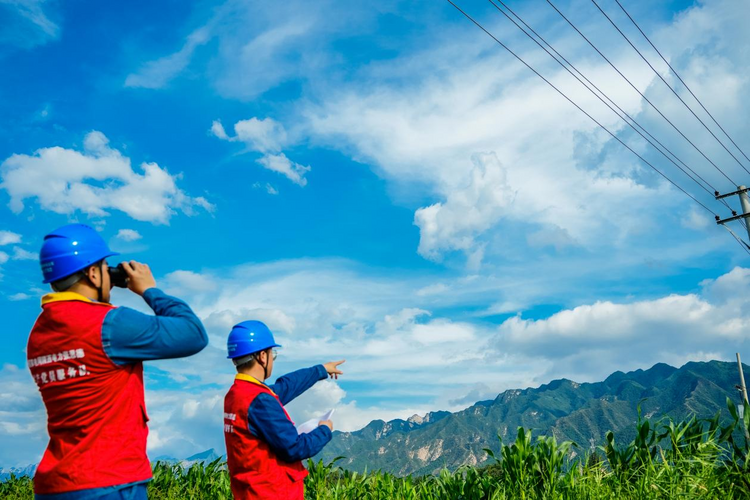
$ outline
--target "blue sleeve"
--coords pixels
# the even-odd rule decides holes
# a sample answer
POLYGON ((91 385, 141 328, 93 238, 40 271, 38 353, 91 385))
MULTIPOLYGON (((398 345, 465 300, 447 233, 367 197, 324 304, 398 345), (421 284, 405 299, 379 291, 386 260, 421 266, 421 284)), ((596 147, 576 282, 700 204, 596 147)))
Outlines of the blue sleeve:
POLYGON ((274 384, 268 387, 276 394, 283 405, 287 404, 311 387, 318 381, 326 379, 328 375, 323 365, 318 365, 294 371, 278 378, 274 384))
POLYGON ((326 444, 331 440, 332 433, 327 426, 319 426, 312 432, 300 435, 291 421, 287 418, 281 405, 271 394, 261 393, 251 403, 248 412, 249 429, 252 434, 265 441, 279 458, 286 462, 295 462, 312 457, 321 451, 326 444))
POLYGON ((107 313, 102 326, 102 341, 105 352, 115 363, 124 364, 140 361, 183 357, 195 354, 203 349, 208 343, 208 338, 202 323, 186 303, 155 288, 150 288, 142 296, 156 315, 148 315, 127 307, 118 307, 107 313))

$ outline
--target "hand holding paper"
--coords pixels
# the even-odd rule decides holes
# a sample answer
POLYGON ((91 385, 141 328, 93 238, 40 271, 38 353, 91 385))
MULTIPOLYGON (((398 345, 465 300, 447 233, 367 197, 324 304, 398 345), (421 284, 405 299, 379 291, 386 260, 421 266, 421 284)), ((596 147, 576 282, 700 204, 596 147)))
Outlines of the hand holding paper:
POLYGON ((336 409, 332 409, 327 412, 318 418, 314 418, 307 421, 301 424, 296 427, 299 435, 300 434, 308 433, 317 428, 320 422, 330 420, 335 410, 336 409))

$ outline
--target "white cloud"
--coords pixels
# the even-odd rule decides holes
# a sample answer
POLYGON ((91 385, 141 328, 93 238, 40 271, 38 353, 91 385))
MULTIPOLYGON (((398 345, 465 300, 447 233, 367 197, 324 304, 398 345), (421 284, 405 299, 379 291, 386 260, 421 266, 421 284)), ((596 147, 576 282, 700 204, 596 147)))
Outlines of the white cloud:
POLYGON ((577 245, 575 241, 568 233, 565 229, 555 226, 550 226, 536 232, 528 234, 526 239, 529 245, 533 247, 540 247, 551 246, 559 251, 567 247, 573 246, 577 245))
MULTIPOLYGON (((305 166, 292 161, 281 151, 288 141, 286 131, 282 125, 270 118, 261 120, 254 117, 250 119, 238 121, 234 126, 235 135, 231 137, 227 135, 225 129, 218 120, 212 123, 211 131, 213 135, 222 140, 244 142, 248 150, 262 153, 262 157, 258 159, 257 163, 269 170, 282 174, 297 185, 304 187, 308 183, 305 174, 311 170, 311 166, 305 166)), ((271 195, 279 192, 267 183, 267 190, 271 195)))
POLYGON ((270 118, 259 120, 255 117, 250 119, 238 121, 234 126, 236 137, 233 139, 239 141, 246 143, 251 150, 263 153, 279 153, 287 141, 286 130, 277 122, 270 118))
POLYGON ((37 253, 26 250, 20 247, 14 247, 13 250, 12 260, 37 260, 39 257, 37 253))
POLYGON ((507 320, 499 327, 495 342, 496 350, 503 352, 512 352, 531 357, 538 356, 552 363, 549 372, 553 374, 565 372, 590 380, 592 371, 603 374, 614 366, 621 370, 633 369, 668 360, 678 365, 697 356, 702 359, 709 355, 716 359, 729 360, 733 352, 742 350, 746 342, 750 319, 750 269, 736 268, 718 279, 703 281, 700 294, 672 295, 660 298, 622 303, 601 301, 564 310, 545 319, 527 320, 517 317, 507 320))
MULTIPOLYGON (((294 420, 301 422, 335 406, 334 426, 340 430, 354 430, 374 419, 404 418, 440 408, 454 411, 508 389, 535 386, 561 376, 582 382, 600 380, 616 370, 644 369, 661 360, 677 365, 692 359, 732 359, 733 352, 747 350, 746 333, 750 323, 750 269, 737 268, 720 277, 702 282, 698 293, 658 297, 647 300, 594 301, 563 310, 544 319, 510 318, 497 327, 471 317, 472 305, 462 319, 456 319, 456 304, 480 305, 497 295, 481 277, 466 281, 446 282, 451 294, 416 294, 435 280, 401 277, 383 278, 370 275, 343 261, 301 260, 242 266, 211 273, 177 272, 164 277, 165 289, 185 300, 205 322, 211 345, 190 360, 169 360, 147 363, 147 394, 152 434, 148 445, 152 457, 163 454, 181 457, 212 447, 222 450, 221 401, 233 378, 233 368, 225 353, 226 337, 233 324, 246 319, 259 319, 267 323, 282 346, 272 379, 288 371, 336 359, 346 359, 343 378, 319 384, 288 407, 294 420), (180 384, 180 390, 152 390, 164 376, 180 384), (481 298, 471 295, 476 288, 484 290, 481 298), (212 283, 215 289, 206 294, 205 283, 212 283)), ((15 416, 0 414, 8 433, 30 433, 15 416)), ((42 453, 42 438, 27 453, 42 453)), ((35 416, 43 421, 44 413, 37 408, 35 416)), ((10 395, 31 394, 11 389, 10 395)))
POLYGON ((134 241, 142 239, 142 235, 138 231, 130 229, 120 229, 115 237, 124 241, 134 241))
POLYGON ((0 251, 0 264, 4 264, 5 263, 9 260, 10 256, 7 253, 0 251))
POLYGON ((3 26, 3 30, 0 34, 0 43, 12 44, 27 49, 44 44, 59 37, 61 31, 59 26, 49 18, 44 8, 45 0, 0 0, 0 11, 5 10, 11 13, 11 20, 6 20, 3 26))
POLYGON ((189 68, 195 68, 194 72, 207 71, 214 77, 212 83, 220 94, 227 97, 250 100, 284 82, 298 78, 315 80, 315 75, 340 62, 338 57, 331 54, 330 47, 342 33, 349 33, 353 30, 371 30, 374 18, 385 10, 391 10, 390 6, 380 5, 376 7, 352 4, 343 9, 336 3, 329 0, 318 2, 314 5, 298 1, 270 4, 260 11, 251 4, 237 0, 228 0, 219 5, 196 5, 193 18, 208 21, 191 30, 178 50, 140 65, 136 71, 128 75, 125 81, 126 86, 156 89, 165 87, 189 68), (212 49, 205 49, 200 58, 195 54, 210 41, 212 49), (335 16, 325 15, 337 9, 335 16))
POLYGON ((196 30, 188 36, 184 45, 179 51, 170 55, 145 63, 138 72, 129 74, 125 81, 125 87, 137 87, 151 89, 157 89, 165 87, 171 80, 187 67, 195 50, 211 40, 210 26, 206 25, 196 30))
POLYGON ((0 230, 0 246, 19 243, 21 242, 21 235, 19 234, 4 230, 0 230))
MULTIPOLYGON (((564 376, 581 381, 597 381, 617 369, 645 368, 666 359, 679 364, 697 355, 729 360, 733 351, 742 349, 750 319, 750 270, 738 268, 719 278, 702 283, 700 294, 672 295, 649 300, 614 302, 599 301, 566 309, 545 319, 529 320, 514 316, 497 327, 477 322, 469 316, 463 322, 424 307, 435 297, 417 295, 416 291, 425 288, 424 282, 396 279, 383 280, 361 275, 333 262, 288 261, 269 265, 244 266, 224 275, 209 275, 218 292, 188 296, 188 302, 204 320, 211 337, 211 346, 198 356, 197 365, 219 367, 215 374, 180 363, 159 367, 210 383, 218 383, 231 368, 223 359, 226 337, 232 325, 247 318, 266 321, 284 346, 276 366, 275 377, 290 369, 336 359, 347 358, 341 384, 348 384, 345 392, 338 384, 326 383, 296 406, 294 418, 304 420, 331 406, 346 407, 346 422, 338 428, 347 429, 377 415, 407 415, 428 410, 459 408, 460 395, 483 384, 482 394, 548 382, 550 378, 564 376), (420 394, 418 405, 407 395, 420 394), (378 404, 360 402, 375 398, 378 404)), ((453 287, 452 303, 465 303, 463 290, 453 287)))
POLYGON ((20 292, 9 296, 8 299, 11 301, 19 301, 26 300, 32 297, 31 296, 31 295, 24 293, 20 292))
POLYGON ((0 440, 3 444, 0 448, 0 463, 15 466, 25 466, 38 462, 47 443, 48 437, 46 430, 46 414, 38 390, 26 368, 22 368, 11 364, 4 364, 0 370, 0 440))
POLYGON ((437 203, 425 208, 421 208, 415 212, 415 223, 420 229, 421 238, 418 251, 423 256, 434 260, 439 258, 444 250, 453 250, 476 251, 475 240, 476 235, 485 231, 508 209, 514 198, 515 194, 508 184, 506 172, 494 153, 476 154, 472 157, 473 167, 468 185, 449 194, 445 203, 437 203))
POLYGON ((303 187, 307 184, 307 179, 303 176, 312 169, 310 166, 306 166, 290 161, 283 153, 276 155, 266 155, 257 161, 267 169, 280 173, 296 184, 303 187))
MULTIPOLYGON (((596 125, 467 22, 448 44, 438 44, 361 70, 356 77, 307 99, 303 113, 315 142, 344 151, 358 161, 373 165, 377 172, 396 185, 395 192, 415 193, 421 190, 430 201, 415 211, 415 222, 420 228, 419 254, 436 261, 459 249, 474 268, 482 261, 490 264, 568 250, 611 253, 614 266, 633 248, 650 248, 653 233, 671 234, 658 239, 661 247, 689 239, 699 246, 708 240, 680 229, 680 224, 705 234, 716 233, 711 214, 697 214, 684 221, 691 200, 661 181, 652 171, 603 132, 596 125), (492 152, 499 160, 495 169, 467 161, 479 152, 492 152)), ((739 136, 750 128, 748 113, 734 113, 750 95, 750 80, 740 69, 750 38, 735 14, 736 2, 716 0, 689 9, 659 30, 660 43, 682 75, 694 84, 718 118, 739 136), (719 64, 718 75, 707 69, 715 59, 719 64)), ((589 49, 573 30, 553 31, 549 37, 587 76, 709 181, 719 186, 724 180, 651 111, 645 108, 641 98, 600 59, 589 57, 589 49)), ((498 35, 576 102, 694 194, 701 193, 662 157, 647 150, 624 124, 536 47, 522 43, 515 31, 497 29, 498 35)), ((626 45, 596 38, 598 43, 621 70, 648 95, 692 137, 710 138, 661 84, 652 83, 656 77, 626 45)), ((601 17, 582 19, 587 11, 578 9, 575 19, 586 33, 602 34, 601 17)), ((556 20, 553 12, 531 12, 531 8, 521 11, 545 29, 556 20)), ((724 155, 717 146, 700 139, 700 146, 716 157, 724 155)), ((705 202, 719 210, 710 196, 705 202)), ((734 244, 725 234, 725 247, 734 244)))
POLYGON ((79 211, 94 217, 105 217, 110 209, 120 210, 134 219, 165 225, 177 209, 192 215, 195 206, 210 211, 214 208, 204 197, 192 198, 177 187, 176 180, 180 177, 171 175, 155 163, 141 163, 142 175, 131 169, 130 159, 109 146, 109 141, 101 132, 93 131, 85 136, 83 152, 59 147, 41 148, 32 155, 15 154, 8 158, 0 165, 1 186, 10 196, 10 209, 19 214, 24 208, 24 200, 36 199, 42 208, 58 213, 71 214, 79 211))
POLYGON ((168 284, 168 286, 181 290, 186 290, 192 292, 205 292, 213 290, 217 287, 214 282, 210 277, 190 271, 179 270, 168 274, 165 276, 165 280, 168 284))

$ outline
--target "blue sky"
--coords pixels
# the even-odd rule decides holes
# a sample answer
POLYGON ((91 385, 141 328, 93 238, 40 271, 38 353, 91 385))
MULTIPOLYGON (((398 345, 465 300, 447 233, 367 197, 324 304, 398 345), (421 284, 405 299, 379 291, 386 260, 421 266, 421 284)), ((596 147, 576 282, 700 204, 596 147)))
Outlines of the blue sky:
MULTIPOLYGON (((149 262, 162 288, 188 301, 208 326, 212 344, 196 358, 147 364, 147 395, 151 418, 150 454, 182 457, 211 447, 222 448, 221 401, 233 370, 223 358, 224 338, 233 324, 244 319, 266 320, 284 345, 276 373, 346 356, 345 378, 322 384, 289 407, 299 421, 335 405, 337 429, 353 430, 376 418, 388 419, 441 409, 456 410, 506 389, 539 385, 559 376, 584 381, 601 379, 611 372, 704 359, 730 359, 737 350, 750 359, 745 334, 749 319, 747 253, 698 206, 663 180, 516 61, 445 2, 380 2, 376 5, 333 2, 71 2, 0 0, 0 311, 5 319, 5 347, 0 354, 0 467, 37 461, 46 443, 43 406, 25 368, 25 342, 44 291, 36 258, 44 233, 73 220, 93 225, 126 258, 149 262)), ((626 2, 625 6, 735 140, 749 133, 747 57, 750 40, 743 23, 750 7, 740 0, 712 0, 704 2, 626 2)), ((690 147, 543 2, 513 2, 508 4, 633 116, 720 191, 734 188, 690 147)), ((749 183, 748 175, 707 134, 587 0, 554 2, 668 116, 737 183, 749 183)), ((719 215, 729 213, 636 136, 485 2, 465 1, 461 5, 626 142, 719 215)), ((600 4, 631 35, 636 35, 613 1, 600 4)), ((144 309, 138 297, 116 292, 113 302, 144 309)), ((675 82, 663 63, 655 65, 668 81, 675 82)))

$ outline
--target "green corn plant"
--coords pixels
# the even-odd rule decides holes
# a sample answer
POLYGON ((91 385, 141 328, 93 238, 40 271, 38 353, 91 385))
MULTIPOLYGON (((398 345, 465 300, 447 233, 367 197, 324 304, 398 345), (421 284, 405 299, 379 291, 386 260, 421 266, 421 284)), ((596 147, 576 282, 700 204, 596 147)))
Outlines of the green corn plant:
MULTIPOLYGON (((638 417, 635 439, 626 446, 617 445, 613 432, 607 433, 603 460, 594 455, 571 458, 571 450, 577 446, 570 442, 558 443, 554 437, 538 437, 534 443, 530 431, 519 427, 515 441, 507 445, 502 444, 496 457, 491 450, 485 450, 494 463, 480 468, 463 466, 452 472, 445 469, 434 475, 400 477, 380 471, 355 472, 342 469, 336 465, 340 457, 329 463, 308 461, 309 476, 305 480, 305 499, 310 500, 528 500, 602 500, 708 499, 712 500, 737 499, 750 500, 749 467, 750 447, 742 431, 748 428, 750 417, 740 418, 736 407, 729 400, 727 405, 731 419, 722 421, 719 414, 709 419, 690 418, 681 422, 663 420, 653 423, 638 417)), ((163 463, 153 464, 153 479, 149 484, 149 499, 154 500, 230 499, 229 476, 224 462, 217 460, 208 464, 196 464, 189 468, 163 463)), ((4 500, 33 500, 33 484, 29 477, 12 477, 0 483, 0 497, 4 500)))

